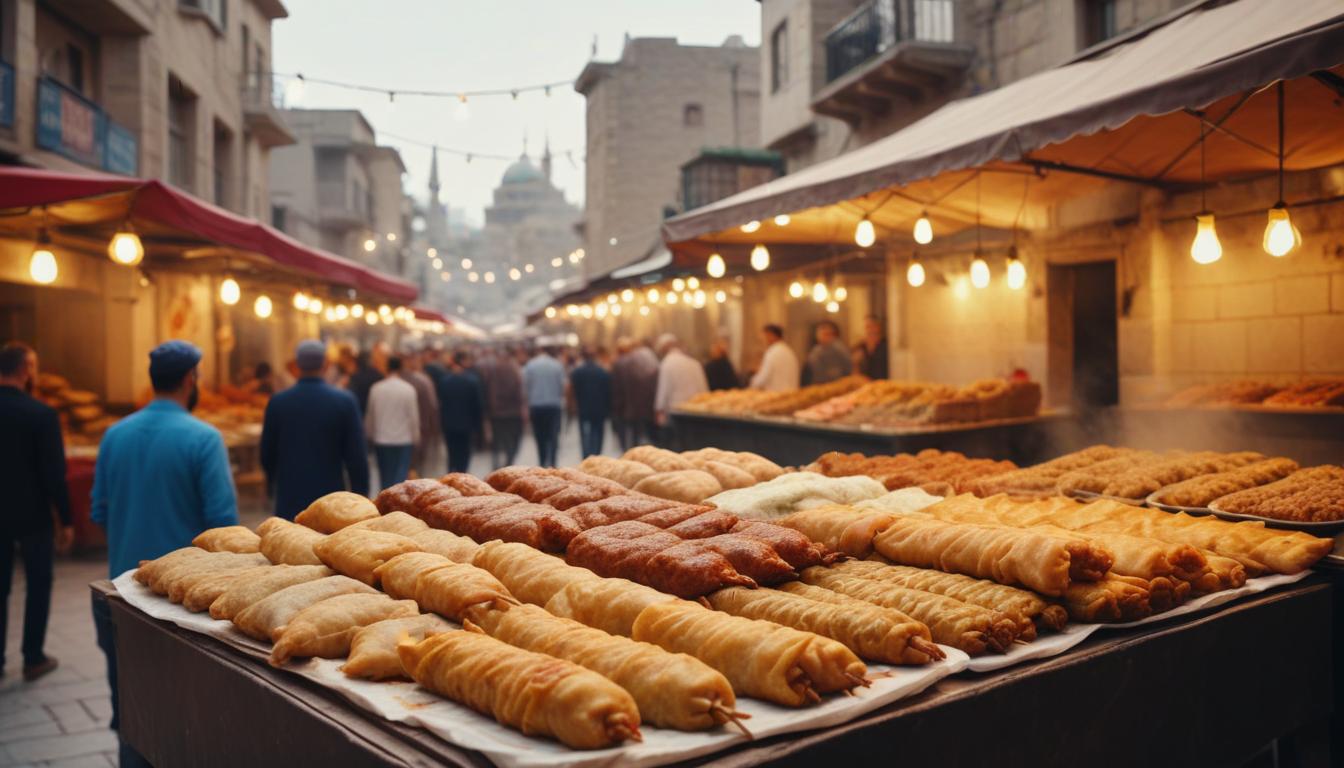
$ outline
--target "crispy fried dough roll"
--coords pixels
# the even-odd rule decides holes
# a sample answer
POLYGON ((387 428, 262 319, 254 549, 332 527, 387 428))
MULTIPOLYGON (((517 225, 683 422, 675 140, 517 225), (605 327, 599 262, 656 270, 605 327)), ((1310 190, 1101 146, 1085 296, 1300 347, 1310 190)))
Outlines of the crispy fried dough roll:
POLYGON ((689 654, 722 673, 729 680, 735 692, 786 706, 800 706, 820 700, 807 670, 813 636, 768 622, 745 619, 706 609, 697 604, 677 600, 650 605, 636 618, 632 635, 634 639, 655 644, 671 652, 689 654))
POLYGON ((323 535, 314 530, 288 521, 278 517, 271 517, 256 528, 261 540, 259 549, 272 563, 295 565, 323 565, 313 548, 316 544, 324 539, 323 535))
POLYGON ((217 552, 206 558, 196 559, 179 565, 164 572, 157 583, 159 590, 175 603, 181 603, 189 589, 207 577, 221 572, 240 570, 268 564, 266 558, 258 553, 244 554, 228 552, 217 552))
POLYGON ((927 626, 897 611, 870 606, 865 609, 813 601, 803 597, 771 589, 753 590, 735 587, 713 592, 705 599, 717 610, 746 618, 765 620, 831 638, 842 643, 861 657, 874 661, 893 664, 922 665, 946 656, 933 642, 927 626))
POLYGON ((236 525, 219 527, 206 530, 191 540, 194 546, 214 552, 256 553, 260 551, 260 537, 246 526, 236 525))
POLYGON ((193 612, 206 611, 215 600, 232 586, 240 580, 248 580, 261 577, 277 566, 264 564, 242 569, 221 571, 211 574, 197 581, 185 591, 182 601, 183 607, 193 612))
POLYGON ((168 591, 168 580, 177 578, 186 573, 215 571, 223 563, 228 562, 234 558, 234 553, 216 553, 191 547, 188 552, 172 552, 154 561, 142 562, 137 574, 137 579, 146 574, 142 582, 157 594, 166 595, 168 591))
MULTIPOLYGON (((1017 622, 1004 614, 941 595, 834 573, 825 568, 816 567, 805 570, 801 575, 804 583, 825 588, 884 607, 896 609, 928 626, 935 641, 958 648, 973 656, 989 651, 1004 652, 1017 636, 1017 622)), ((780 586, 787 590, 789 584, 780 586)))
POLYGON ((342 658, 349 654, 351 641, 357 629, 376 622, 419 615, 419 609, 414 600, 395 600, 381 593, 364 594, 354 593, 332 597, 314 604, 296 614, 278 633, 269 661, 274 666, 281 666, 294 657, 342 658))
POLYGON ((414 599, 417 583, 421 575, 435 569, 449 565, 453 562, 438 554, 426 552, 408 552, 393 557, 375 569, 374 575, 383 591, 394 599, 414 599))
POLYGON ((245 580, 235 580, 209 606, 211 618, 231 620, 244 609, 287 587, 335 575, 334 571, 322 565, 275 565, 256 576, 245 580))
POLYGON ((452 488, 464 496, 492 495, 496 491, 486 482, 468 473, 450 473, 439 478, 439 483, 452 488))
POLYGON ((357 528, 346 528, 313 545, 314 551, 325 564, 339 572, 373 586, 378 585, 375 569, 398 554, 420 550, 419 545, 412 539, 396 534, 357 528))
POLYGON ((599 579, 588 569, 567 565, 562 558, 544 553, 522 544, 493 541, 480 546, 472 560, 472 564, 489 571, 504 584, 512 595, 523 602, 543 606, 571 583, 599 579))
POLYGON ((568 660, 602 675, 628 691, 637 703, 642 719, 657 726, 689 731, 704 730, 726 722, 733 714, 735 697, 729 682, 724 676, 696 658, 682 653, 670 653, 656 645, 609 634, 572 620, 554 616, 536 605, 521 605, 502 611, 479 611, 479 625, 491 636, 520 648, 568 660))
POLYGON ((417 643, 399 643, 398 650, 404 669, 417 683, 450 699, 466 705, 528 735, 550 736, 573 749, 594 749, 616 745, 630 739, 639 739, 639 710, 628 692, 600 675, 567 661, 519 649, 480 633, 455 631, 437 634, 417 643))
POLYGON ((244 609, 233 618, 233 622, 239 630, 256 639, 266 641, 274 641, 278 635, 278 631, 290 622, 300 611, 323 600, 340 595, 362 593, 376 594, 375 590, 365 584, 350 578, 337 575, 297 584, 279 590, 244 609))
POLYGON ((409 679, 402 665, 397 649, 398 642, 405 640, 418 642, 434 634, 458 630, 436 614, 419 614, 411 617, 382 620, 357 629, 351 637, 348 660, 340 669, 346 676, 374 680, 409 679))
POLYGON ((424 521, 402 511, 395 511, 387 514, 353 523, 350 527, 392 533, 410 537, 430 529, 424 521))
POLYGON ((814 542, 820 543, 827 548, 858 558, 862 558, 872 554, 874 537, 896 519, 896 514, 874 511, 864 511, 841 505, 828 505, 792 513, 777 521, 781 525, 801 532, 814 542))
POLYGON ((1247 570, 1243 564, 1234 558, 1223 556, 1210 551, 1204 551, 1209 570, 1218 581, 1218 589, 1235 589, 1244 585, 1248 575, 1247 570))
POLYGON ((373 502, 359 494, 343 491, 337 491, 323 496, 315 500, 295 517, 295 522, 325 534, 331 534, 361 521, 379 517, 380 512, 373 502))
POLYGON ((430 528, 407 536, 420 546, 422 550, 441 555, 456 562, 470 562, 480 545, 470 538, 451 533, 447 531, 430 528))
POLYGON ((624 579, 612 578, 601 578, 574 583, 565 587, 545 604, 546 610, 554 615, 572 619, 612 634, 632 636, 634 622, 646 607, 657 603, 679 601, 676 597, 624 579))
POLYGON ((934 570, 889 564, 872 560, 864 561, 855 560, 836 564, 831 567, 837 573, 865 578, 908 588, 932 592, 1003 613, 1016 620, 1019 626, 1019 638, 1025 640, 1035 639, 1034 628, 1061 630, 1067 621, 1067 612, 1059 606, 1049 603, 1033 592, 959 574, 952 574, 934 570))
POLYGON ((488 605, 499 608, 509 605, 517 605, 517 601, 499 581, 487 571, 468 564, 450 563, 421 573, 415 585, 415 599, 423 610, 432 612, 460 621, 472 606, 488 605))
POLYGON ((140 561, 133 577, 137 582, 147 586, 157 579, 162 572, 181 562, 206 556, 209 552, 196 546, 189 546, 174 550, 154 560, 140 561))
POLYGON ((1072 585, 1063 599, 1072 620, 1083 622, 1135 621, 1151 615, 1153 611, 1148 583, 1141 579, 1112 575, 1098 582, 1082 582, 1072 585))
POLYGON ((838 557, 796 530, 769 521, 740 520, 732 529, 733 533, 760 540, 770 544, 779 556, 795 569, 799 569, 834 561, 838 557))

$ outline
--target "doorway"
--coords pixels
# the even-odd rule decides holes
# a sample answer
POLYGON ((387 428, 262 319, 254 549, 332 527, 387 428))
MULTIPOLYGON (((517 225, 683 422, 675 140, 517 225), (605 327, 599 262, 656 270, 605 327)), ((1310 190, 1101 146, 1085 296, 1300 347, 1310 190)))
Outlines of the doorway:
POLYGON ((1117 404, 1119 396, 1118 367, 1116 272, 1114 260, 1070 265, 1052 265, 1048 267, 1049 389, 1051 401, 1058 404, 1068 403, 1077 413, 1117 404))

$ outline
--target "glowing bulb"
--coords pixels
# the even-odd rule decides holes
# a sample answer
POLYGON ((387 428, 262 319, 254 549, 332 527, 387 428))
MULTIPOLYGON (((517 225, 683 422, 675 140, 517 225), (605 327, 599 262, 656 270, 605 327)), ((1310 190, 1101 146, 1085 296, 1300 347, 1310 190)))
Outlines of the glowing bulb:
POLYGON ((716 303, 722 304, 726 302, 727 295, 725 291, 721 290, 717 290, 714 295, 716 303))
POLYGON ((352 317, 357 319, 362 317, 365 313, 365 309, 363 305, 357 303, 352 306, 350 310, 352 317))
POLYGON ((241 296, 241 292, 239 284, 232 277, 223 279, 220 285, 219 292, 219 298, 222 303, 231 306, 237 304, 241 296))
POLYGON ((569 316, 573 317, 578 315, 580 311, 577 305, 571 304, 566 307, 566 312, 569 316))
POLYGON ((764 244, 758 244, 752 250, 750 256, 750 264, 753 269, 757 271, 764 271, 770 266, 770 253, 764 244))
POLYGON ((843 286, 838 286, 833 292, 833 298, 837 301, 842 302, 847 299, 847 288, 843 286))
POLYGON ((978 289, 982 289, 988 287, 990 280, 990 272, 988 264, 981 255, 977 254, 972 260, 970 268, 970 280, 973 286, 978 289))
POLYGON ((834 300, 827 302, 825 308, 828 313, 834 314, 839 312, 840 306, 838 302, 834 300))
POLYGON ((648 289, 646 296, 649 302, 656 304, 660 299, 660 291, 655 287, 648 289))
POLYGON ((693 300, 693 294, 689 291, 682 291, 680 294, 680 298, 682 303, 690 304, 693 300))
POLYGON ((599 319, 605 319, 609 310, 609 305, 605 303, 598 303, 593 310, 595 315, 599 319))
POLYGON ((108 251, 109 258, 116 263, 125 266, 136 266, 144 257, 144 248, 142 242, 136 233, 128 229, 116 232, 109 242, 108 251))
POLYGON ((634 290, 627 288, 622 291, 620 295, 621 301, 624 303, 630 303, 634 298, 634 290))
POLYGON ((294 294, 292 302, 294 308, 302 311, 307 309, 310 302, 310 299, 307 294, 301 291, 299 291, 294 294))
POLYGON ((706 303, 707 298, 705 291, 701 289, 698 289, 694 291, 692 298, 692 302, 696 308, 702 308, 706 303))
POLYGON ((699 277, 691 276, 686 281, 688 287, 692 290, 700 289, 700 282, 698 278, 699 277))
POLYGON ((468 274, 468 278, 469 282, 475 283, 479 281, 480 277, 478 273, 473 271, 468 274))
POLYGON ((1013 290, 1019 290, 1025 285, 1027 274, 1025 266, 1020 259, 1014 256, 1007 261, 1006 281, 1009 288, 1013 290))
POLYGON ((1270 255, 1276 257, 1286 256, 1301 245, 1301 236, 1299 231, 1292 223, 1284 203, 1280 202, 1268 210, 1268 219, 1262 243, 1263 250, 1270 255))
POLYGON ((334 310, 335 318, 342 321, 346 319, 350 316, 350 310, 346 305, 342 304, 336 306, 334 310))
POLYGON ((1197 233, 1191 245, 1190 252, 1192 258, 1197 264, 1206 265, 1218 261, 1222 255, 1222 248, 1216 233, 1214 215, 1210 213, 1203 213, 1196 216, 1197 222, 1197 233))
POLYGON ((463 270, 470 270, 474 264, 470 258, 463 258, 460 263, 463 270))
POLYGON ((375 313, 369 312, 364 318, 367 325, 372 326, 376 326, 379 322, 378 315, 375 313))
POLYGON ((584 319, 591 319, 594 313, 593 308, 589 305, 584 304, 580 309, 581 314, 584 319))
POLYGON ((970 284, 965 276, 960 276, 955 279, 952 286, 954 296, 959 300, 964 300, 968 298, 970 293, 970 284))
POLYGON ((333 309, 329 307, 326 310, 324 314, 324 319, 329 322, 331 322, 335 320, 334 312, 333 309))
POLYGON ((619 302, 619 297, 615 292, 608 294, 605 301, 609 304, 615 304, 619 302))
POLYGON ((706 269, 708 275, 715 278, 722 278, 726 273, 726 264, 722 256, 717 253, 713 253, 709 258, 707 262, 706 269))
POLYGON ((530 274, 534 272, 535 268, 533 264, 529 263, 524 265, 524 272, 530 274))
POLYGON ((924 268, 917 257, 912 259, 908 267, 906 276, 908 284, 912 287, 920 287, 925 283, 926 277, 924 268))
POLYGON ((46 243, 44 243, 45 237, 39 240, 30 257, 29 274, 33 281, 40 284, 50 284, 56 280, 59 272, 55 256, 46 243))
POLYGON ((616 304, 617 305, 612 305, 610 311, 613 316, 620 316, 623 311, 622 305, 616 304))
POLYGON ((866 248, 872 246, 876 240, 876 232, 873 223, 865 216, 857 225, 855 231, 854 238, 857 245, 862 248, 866 248))
POLYGON ((387 317, 392 315, 392 308, 386 304, 381 304, 378 309, 378 314, 383 317, 387 317))
POLYGON ((434 258, 431 263, 435 270, 440 270, 443 268, 443 264, 442 259, 434 258))
POLYGON ((672 287, 674 291, 679 292, 683 292, 686 288, 686 281, 681 278, 675 278, 672 283, 672 287))
POLYGON ((429 247, 426 252, 427 257, 434 258, 438 256, 438 252, 436 248, 432 247, 429 247))
POLYGON ((650 314, 650 308, 646 305, 641 305, 639 309, 640 315, 646 317, 650 314))
POLYGON ((268 318, 272 315, 273 309, 273 305, 272 300, 265 294, 259 296, 255 299, 253 307, 255 315, 259 318, 264 319, 268 318))
POLYGON ((318 314, 322 312, 323 306, 323 302, 318 298, 313 298, 309 300, 308 311, 313 314, 318 314))
POLYGON ((371 238, 366 238, 363 243, 363 249, 367 252, 371 252, 375 250, 377 246, 376 241, 371 238))
POLYGON ((516 281, 521 279, 522 274, 520 270, 516 268, 511 268, 508 273, 511 280, 516 281))
POLYGON ((495 275, 492 271, 488 271, 484 273, 484 279, 487 284, 493 284, 495 281, 495 275))
POLYGON ((802 297, 806 290, 805 286, 799 281, 795 280, 790 285, 788 290, 790 297, 797 299, 802 297))
POLYGON ((826 302, 829 296, 829 293, 826 286, 823 282, 817 281, 813 286, 811 290, 811 296, 814 302, 818 303, 822 303, 826 302))
POLYGON ((745 233, 753 233, 760 229, 761 223, 757 220, 753 220, 741 225, 740 230, 745 233))
POLYGON ((555 319, 558 313, 557 308, 553 307, 547 307, 545 311, 545 317, 548 319, 555 319))
POLYGON ((774 223, 778 226, 782 227, 786 226, 790 223, 791 219, 788 214, 779 214, 774 217, 774 223))
POLYGON ((551 266, 554 268, 560 268, 563 264, 563 259, 560 257, 554 257, 551 262, 551 266))
POLYGON ((913 230, 913 237, 916 242, 920 244, 927 244, 931 242, 933 238, 933 231, 931 223, 926 212, 922 212, 915 224, 913 230))
POLYGON ((578 251, 575 251, 570 254, 568 258, 571 264, 577 264, 581 261, 581 257, 578 251))
POLYGON ((679 299, 679 295, 673 292, 669 292, 666 297, 666 300, 669 305, 674 305, 678 303, 679 299))
POLYGON ((471 113, 466 94, 458 93, 458 103, 454 112, 454 119, 458 122, 463 122, 471 118, 471 113))

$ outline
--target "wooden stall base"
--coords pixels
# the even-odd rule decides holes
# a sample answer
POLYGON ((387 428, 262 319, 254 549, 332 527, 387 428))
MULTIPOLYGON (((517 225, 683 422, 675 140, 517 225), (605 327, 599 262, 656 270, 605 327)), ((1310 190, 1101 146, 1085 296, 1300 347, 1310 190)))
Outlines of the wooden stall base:
MULTIPOLYGON (((1099 633, 1067 654, 995 673, 955 676, 921 694, 835 728, 762 740, 698 760, 692 764, 722 766, 868 764, 884 754, 906 766, 1029 766, 1242 765, 1277 738, 1298 766, 1328 765, 1332 698, 1331 584, 1316 578, 1197 616, 1134 630, 1099 633)), ((93 591, 110 599, 118 641, 123 736, 155 765, 240 766, 342 765, 359 766, 487 765, 480 755, 460 750, 422 731, 387 722, 302 679, 268 667, 264 661, 203 636, 149 618, 118 598, 109 582, 97 582, 93 591)))

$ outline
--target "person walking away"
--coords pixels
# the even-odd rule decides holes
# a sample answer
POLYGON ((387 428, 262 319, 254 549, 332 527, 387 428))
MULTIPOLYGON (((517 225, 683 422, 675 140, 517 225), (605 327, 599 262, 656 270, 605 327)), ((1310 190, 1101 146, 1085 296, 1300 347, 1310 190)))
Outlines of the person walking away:
POLYGON ((656 386, 655 403, 656 420, 659 433, 659 444, 664 447, 671 447, 677 443, 670 419, 670 412, 689 399, 708 390, 708 384, 704 369, 700 363, 682 350, 676 336, 670 333, 661 335, 657 343, 657 352, 662 357, 656 386))
POLYGON ((888 344, 881 319, 874 315, 868 315, 864 322, 864 335, 858 346, 862 354, 861 363, 856 370, 870 379, 886 379, 890 377, 888 344))
POLYGON ((468 472, 471 460, 473 435, 481 430, 483 416, 481 404, 482 398, 478 378, 469 373, 470 355, 460 350, 452 356, 448 374, 439 385, 438 396, 440 407, 441 429, 447 450, 449 472, 468 472))
POLYGON ((581 456, 585 458, 602 453, 606 424, 611 404, 611 374, 600 365, 592 348, 586 346, 582 352, 582 361, 570 374, 570 391, 577 413, 580 436, 581 456))
POLYGON ((436 390, 439 382, 449 374, 447 368, 444 364, 442 350, 435 347, 431 347, 425 351, 424 371, 430 378, 434 382, 436 390))
MULTIPOLYGON (((202 530, 238 524, 236 498, 227 451, 221 434, 216 429, 191 415, 199 397, 198 366, 203 355, 196 346, 181 340, 168 340, 150 352, 149 376, 156 396, 147 406, 111 426, 100 441, 92 493, 91 519, 107 531, 109 575, 112 579, 137 566, 140 561, 154 559, 189 544, 202 530)), ((108 679, 112 692, 112 730, 119 728, 116 655, 116 641, 106 600, 93 598, 93 611, 98 643, 107 658, 108 679)), ((120 759, 122 767, 148 764, 128 745, 122 742, 120 759)))
POLYGON ((491 452, 492 468, 496 469, 513 464, 516 460, 527 407, 522 381, 522 375, 519 358, 523 353, 519 350, 510 349, 498 353, 488 366, 484 366, 481 371, 484 388, 487 437, 491 452))
POLYGON ((812 377, 811 384, 822 384, 837 380, 852 373, 852 360, 848 349, 841 340, 838 325, 831 320, 823 320, 817 326, 815 332, 815 344, 809 352, 807 365, 812 377))
POLYGON ((403 378, 401 357, 393 356, 387 359, 388 376, 374 384, 370 390, 365 420, 366 433, 373 445, 378 466, 380 488, 384 489, 407 479, 414 448, 420 437, 420 420, 415 388, 403 378))
POLYGON ((623 451, 635 446, 651 442, 656 426, 655 402, 659 365, 659 358, 647 345, 627 339, 627 351, 617 363, 618 371, 613 373, 613 405, 623 424, 624 439, 622 443, 623 451))
POLYGON ((761 337, 765 347, 760 367, 750 381, 750 387, 770 391, 789 391, 797 389, 799 385, 800 369, 798 358, 783 340, 783 328, 774 324, 768 324, 762 328, 761 337))
POLYGON ((422 354, 411 352, 403 358, 403 376, 416 389, 418 410, 420 421, 420 441, 417 445, 412 458, 412 465, 418 477, 434 478, 439 476, 439 468, 444 465, 439 453, 443 438, 437 385, 423 369, 422 354))
POLYGON ((354 395, 362 415, 367 412, 369 395, 372 387, 384 377, 372 364, 370 352, 365 351, 359 353, 356 359, 356 366, 354 372, 349 375, 347 382, 347 389, 354 395))
POLYGON ((717 340, 710 347, 710 359, 705 363, 704 368, 707 383, 710 390, 722 390, 738 388, 740 384, 737 374, 728 355, 728 344, 722 340, 717 340))
POLYGON ((33 349, 17 341, 0 348, 0 460, 0 486, 6 490, 6 502, 0 515, 0 646, 0 670, 3 666, 7 643, 8 605, 16 546, 23 560, 26 590, 21 648, 23 680, 32 682, 57 669, 58 659, 45 655, 44 648, 54 574, 53 549, 68 550, 74 538, 66 480, 66 467, 58 412, 30 395, 38 373, 38 357, 33 349), (60 527, 53 531, 52 508, 60 519, 60 527))
POLYGON ((538 465, 544 467, 555 467, 557 461, 558 443, 564 400, 564 368, 549 349, 543 349, 522 368, 522 382, 528 405, 528 410, 538 451, 538 465))
POLYGON ((333 386, 326 381, 327 356, 324 342, 312 339, 300 342, 296 347, 295 362, 300 375, 295 385, 272 396, 265 409, 260 447, 260 461, 274 499, 273 514, 290 521, 317 498, 336 491, 348 490, 361 495, 369 495, 369 472, 366 442, 357 403, 350 392, 333 386))

